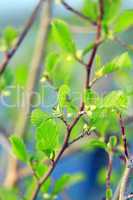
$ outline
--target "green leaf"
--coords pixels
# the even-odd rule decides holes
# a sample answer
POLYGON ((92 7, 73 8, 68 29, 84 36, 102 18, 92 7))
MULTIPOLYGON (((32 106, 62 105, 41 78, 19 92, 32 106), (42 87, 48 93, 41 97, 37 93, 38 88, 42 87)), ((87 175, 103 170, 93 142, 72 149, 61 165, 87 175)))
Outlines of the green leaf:
POLYGON ((17 191, 15 190, 17 189, 12 188, 14 189, 8 189, 1 186, 0 189, 0 200, 19 200, 17 199, 21 200, 24 199, 19 196, 17 191))
POLYGON ((13 152, 19 160, 24 161, 22 162, 26 162, 28 157, 27 151, 24 143, 22 139, 14 135, 10 137, 10 139, 12 147, 13 152))
POLYGON ((52 32, 56 42, 61 46, 62 49, 63 47, 63 50, 69 53, 74 54, 75 54, 75 45, 73 41, 72 37, 67 24, 63 21, 59 19, 57 19, 53 21, 52 24, 52 32))
POLYGON ((69 187, 74 184, 78 182, 80 182, 84 179, 84 175, 82 173, 78 173, 76 174, 71 175, 69 174, 65 174, 56 181, 54 187, 52 194, 56 195, 62 192, 63 190, 64 192, 64 189, 69 187))
POLYGON ((106 191, 106 199, 109 200, 111 199, 113 194, 111 188, 108 188, 106 191))
POLYGON ((82 55, 83 56, 84 56, 88 53, 93 49, 95 44, 94 43, 90 43, 92 44, 87 45, 85 49, 83 50, 82 55))
POLYGON ((114 30, 116 33, 121 32, 126 30, 130 27, 133 26, 133 19, 132 21, 133 15, 133 10, 126 10, 122 12, 117 19, 114 27, 114 30))
POLYGON ((124 53, 119 56, 118 56, 115 58, 110 62, 106 64, 100 69, 96 71, 96 77, 99 78, 103 76, 111 73, 116 71, 124 69, 129 68, 132 66, 132 63, 130 58, 127 52, 124 53))
POLYGON ((126 95, 123 91, 119 90, 115 91, 113 91, 109 93, 109 94, 104 97, 103 102, 103 107, 108 109, 117 111, 122 111, 126 109, 128 105, 128 99, 126 95))
POLYGON ((107 149, 107 144, 103 141, 97 138, 96 139, 94 138, 95 139, 90 139, 88 143, 87 144, 86 146, 85 144, 85 149, 90 149, 97 148, 101 148, 105 150, 107 149))
POLYGON ((46 60, 46 64, 45 62, 46 68, 46 70, 49 72, 51 72, 54 67, 57 63, 59 58, 59 55, 58 54, 54 52, 50 52, 47 57, 46 60))
POLYGON ((106 24, 107 22, 107 24, 111 22, 115 19, 117 18, 115 17, 117 17, 121 7, 121 0, 104 0, 104 15, 103 19, 106 24))
POLYGON ((65 84, 61 86, 58 93, 58 100, 60 108, 63 108, 66 104, 67 106, 68 101, 68 97, 70 93, 70 87, 69 89, 68 85, 65 85, 65 84))
POLYGON ((49 119, 51 117, 49 115, 45 113, 39 108, 38 108, 34 110, 33 109, 31 116, 31 123, 36 126, 38 126, 36 127, 40 126, 41 123, 45 120, 49 119))
POLYGON ((88 0, 84 0, 83 4, 84 2, 83 7, 83 11, 84 15, 88 16, 89 17, 94 21, 97 21, 98 13, 98 2, 93 0, 89 0, 88 2, 88 0))
POLYGON ((37 149, 42 151, 45 152, 48 157, 50 157, 51 153, 55 150, 59 142, 59 138, 56 122, 54 120, 50 119, 49 120, 42 122, 40 126, 37 129, 36 135, 37 149))
POLYGON ((111 147, 115 147, 117 144, 117 137, 116 136, 112 136, 109 138, 109 142, 111 146, 111 147))
POLYGON ((8 47, 9 48, 11 48, 14 42, 18 35, 18 34, 15 28, 11 27, 8 27, 4 30, 3 35, 3 36, 5 40, 8 47))

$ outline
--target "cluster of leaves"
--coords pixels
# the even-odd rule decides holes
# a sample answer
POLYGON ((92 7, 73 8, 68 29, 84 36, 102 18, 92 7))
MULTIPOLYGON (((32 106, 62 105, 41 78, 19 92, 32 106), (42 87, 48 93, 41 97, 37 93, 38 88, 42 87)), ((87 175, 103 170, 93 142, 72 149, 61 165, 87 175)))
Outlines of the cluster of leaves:
MULTIPOLYGON (((18 159, 26 164, 31 168, 38 179, 44 175, 48 168, 45 162, 48 159, 51 163, 55 159, 57 151, 61 148, 62 142, 58 123, 60 123, 59 119, 65 119, 66 122, 70 122, 74 117, 75 111, 78 111, 78 105, 75 105, 71 94, 70 83, 70 78, 72 74, 72 66, 76 64, 77 60, 84 61, 85 56, 94 48, 94 43, 89 44, 79 53, 67 23, 60 19, 54 19, 52 22, 52 36, 57 47, 56 51, 50 52, 48 53, 45 64, 46 68, 41 80, 43 84, 47 79, 55 86, 58 98, 52 113, 48 113, 39 108, 32 111, 31 118, 31 123, 35 129, 35 148, 33 152, 29 152, 22 138, 17 137, 17 135, 13 135, 10 139, 12 146, 13 152, 18 159)), ((87 123, 87 131, 92 130, 99 133, 99 137, 89 140, 85 146, 85 149, 91 148, 102 148, 109 154, 119 144, 116 136, 111 136, 106 142, 106 135, 109 131, 113 132, 118 130, 118 124, 117 115, 120 113, 126 113, 128 106, 129 93, 121 90, 115 90, 101 96, 91 88, 83 90, 78 97, 79 99, 83 96, 87 123)), ((133 10, 127 10, 121 11, 121 0, 104 0, 104 14, 102 24, 102 43, 108 39, 113 40, 117 34, 127 30, 133 23, 132 18, 133 14, 133 10)), ((126 72, 132 65, 131 59, 128 52, 124 52, 106 63, 102 65, 102 59, 98 54, 96 57, 96 69, 92 83, 101 78, 115 72, 120 71, 126 72)), ((52 188, 52 191, 49 195, 49 189, 51 186, 51 181, 49 178, 42 187, 42 191, 44 195, 44 199, 53 199, 67 187, 76 182, 82 180, 82 176, 72 175, 73 176, 66 174, 57 180, 52 188)), ((3 33, 0 43, 0 51, 5 52, 12 48, 17 37, 17 31, 9 26, 3 33)), ((94 1, 95 0, 84 0, 82 13, 96 22, 99 15, 98 0, 94 1)), ((7 71, 0 81, 0 92, 8 85, 12 84, 12 76, 7 71)), ((111 194, 110 189, 107 193, 107 199, 110 199, 111 194)), ((84 121, 82 124, 84 130, 84 121)))

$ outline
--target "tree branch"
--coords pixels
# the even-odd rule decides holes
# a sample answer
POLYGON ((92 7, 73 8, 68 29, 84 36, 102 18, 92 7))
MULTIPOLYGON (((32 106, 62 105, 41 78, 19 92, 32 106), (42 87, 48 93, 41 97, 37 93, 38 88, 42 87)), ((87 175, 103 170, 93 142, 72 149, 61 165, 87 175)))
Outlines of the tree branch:
POLYGON ((128 151, 128 147, 127 143, 126 134, 124 122, 121 114, 119 114, 119 120, 121 131, 121 133, 123 141, 124 149, 125 157, 128 161, 129 156, 128 151))
POLYGON ((104 4, 103 0, 99 0, 99 7, 100 13, 98 18, 97 27, 97 31, 96 35, 95 44, 90 57, 88 64, 86 66, 87 73, 86 84, 86 88, 90 88, 90 79, 91 71, 94 59, 95 59, 95 56, 98 49, 100 43, 99 42, 101 37, 102 27, 102 21, 104 13, 104 4))
POLYGON ((75 14, 80 17, 80 18, 88 21, 92 24, 96 26, 98 24, 89 17, 85 15, 73 8, 67 3, 63 0, 61 0, 62 5, 69 11, 75 14))
POLYGON ((119 200, 125 200, 125 194, 127 186, 128 179, 131 172, 131 168, 129 168, 126 164, 126 166, 123 177, 122 178, 120 186, 119 196, 119 200))
MULTIPOLYGON (((108 155, 108 160, 109 158, 108 165, 107 173, 106 182, 106 191, 108 191, 111 187, 111 180, 112 168, 113 156, 113 152, 109 152, 108 155)), ((106 199, 109 200, 111 199, 106 199)))
POLYGON ((26 24, 16 43, 13 48, 10 52, 6 52, 4 55, 4 57, 2 63, 0 65, 0 75, 2 75, 6 68, 9 62, 16 52, 21 44, 25 38, 27 34, 32 26, 37 16, 39 10, 44 0, 40 0, 33 12, 26 24))

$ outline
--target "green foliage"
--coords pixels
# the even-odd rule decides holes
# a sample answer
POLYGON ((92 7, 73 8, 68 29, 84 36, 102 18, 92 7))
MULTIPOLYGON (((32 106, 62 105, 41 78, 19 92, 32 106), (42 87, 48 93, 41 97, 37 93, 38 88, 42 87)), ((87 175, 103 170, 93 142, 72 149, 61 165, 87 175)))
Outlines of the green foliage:
POLYGON ((119 56, 118 56, 108 63, 103 66, 103 67, 96 71, 96 77, 98 78, 102 77, 111 73, 119 70, 123 70, 128 68, 132 66, 132 63, 130 58, 127 52, 124 53, 119 56))
POLYGON ((106 150, 107 149, 107 145, 106 144, 103 140, 98 138, 93 138, 95 139, 90 139, 86 145, 85 144, 85 149, 91 149, 100 148, 106 150))
POLYGON ((106 199, 109 200, 111 199, 113 194, 111 189, 110 188, 106 190, 106 199))
POLYGON ((58 145, 59 141, 59 138, 58 131, 56 123, 53 119, 49 119, 49 120, 42 122, 40 126, 37 128, 36 135, 36 141, 37 149, 41 151, 45 152, 45 153, 49 158, 52 152, 53 153, 56 149, 58 145))
POLYGON ((109 93, 109 94, 104 97, 103 102, 103 107, 109 109, 111 111, 119 111, 121 112, 127 108, 128 104, 128 99, 126 95, 123 91, 117 90, 118 91, 113 91, 109 93))
POLYGON ((104 23, 108 23, 107 24, 111 22, 113 22, 113 20, 115 20, 119 13, 121 6, 121 2, 123 1, 119 0, 104 0, 104 23))
POLYGON ((53 35, 56 41, 60 47, 62 47, 63 50, 69 53, 74 54, 75 54, 75 45, 72 38, 71 34, 67 25, 65 22, 59 19, 57 19, 53 21, 52 24, 52 29, 53 35))
POLYGON ((0 190, 0 199, 3 200, 18 200, 18 199, 22 200, 21 196, 20 198, 16 190, 14 189, 7 189, 3 187, 1 187, 0 190))
POLYGON ((69 89, 68 85, 62 85, 59 90, 58 95, 58 99, 59 105, 61 109, 65 106, 67 105, 70 92, 70 87, 69 89))
POLYGON ((46 66, 46 70, 50 73, 53 69, 56 64, 57 64, 59 57, 59 55, 58 54, 54 52, 50 52, 47 57, 45 64, 46 66))
POLYGON ((113 149, 117 144, 117 137, 115 136, 111 136, 109 139, 109 143, 113 149))
POLYGON ((56 195, 64 191, 64 189, 65 189, 78 182, 79 182, 83 181, 85 177, 84 176, 82 173, 79 173, 75 174, 71 174, 73 175, 67 174, 65 174, 59 179, 55 182, 54 188, 52 192, 52 194, 56 195))
POLYGON ((115 32, 118 33, 126 30, 132 26, 133 26, 133 20, 132 22, 133 14, 133 10, 126 10, 122 12, 118 17, 115 24, 114 29, 115 32))
POLYGON ((15 154, 18 159, 24 162, 26 162, 28 158, 28 156, 26 148, 24 143, 22 139, 14 135, 13 134, 10 138, 10 139, 12 146, 13 153, 15 154))
POLYGON ((13 47, 15 41, 16 41, 18 34, 15 28, 11 27, 7 27, 3 32, 2 38, 0 40, 0 51, 4 51, 3 52, 8 50, 9 49, 13 47))
POLYGON ((98 12, 99 14, 98 9, 98 5, 97 1, 91 0, 87 1, 89 0, 84 0, 83 9, 83 13, 87 16, 88 16, 94 21, 96 21, 98 16, 98 12))
POLYGON ((39 127, 39 124, 40 126, 42 122, 45 121, 50 118, 50 116, 42 111, 40 108, 38 108, 34 110, 33 111, 31 115, 31 123, 36 126, 39 127))
POLYGON ((88 44, 84 50, 83 49, 82 56, 84 56, 92 50, 94 46, 94 43, 90 43, 92 44, 88 44))

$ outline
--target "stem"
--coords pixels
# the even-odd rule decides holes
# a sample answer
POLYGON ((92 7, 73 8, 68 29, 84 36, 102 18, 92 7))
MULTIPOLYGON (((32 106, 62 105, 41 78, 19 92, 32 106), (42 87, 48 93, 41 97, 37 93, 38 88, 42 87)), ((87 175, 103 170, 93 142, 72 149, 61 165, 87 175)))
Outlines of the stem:
POLYGON ((25 38, 27 34, 32 26, 37 16, 39 10, 42 5, 42 4, 44 0, 40 0, 33 12, 26 24, 16 43, 13 48, 10 52, 6 52, 4 56, 4 58, 1 64, 0 65, 0 75, 2 75, 6 68, 9 62, 16 52, 21 44, 25 38))
MULTIPOLYGON (((113 152, 109 152, 108 155, 109 160, 108 163, 108 167, 106 181, 106 191, 111 188, 111 180, 112 168, 113 156, 113 152)), ((111 199, 106 199, 109 200, 111 199)))
POLYGON ((125 200, 125 194, 127 186, 128 179, 131 172, 131 168, 129 168, 126 164, 126 167, 121 181, 120 188, 119 196, 119 200, 125 200))
MULTIPOLYGON (((30 199, 31 200, 36 200, 37 197, 41 187, 47 180, 54 170, 56 166, 56 165, 67 148, 68 148, 70 136, 73 129, 75 127, 78 122, 80 118, 84 113, 84 103, 82 99, 80 107, 79 112, 70 125, 67 126, 67 132, 65 137, 64 142, 61 148, 54 161, 52 167, 51 165, 47 173, 38 181, 37 182, 34 190, 33 191, 32 195, 30 199)), ((87 71, 87 81, 86 79, 87 85, 85 85, 85 88, 88 88, 90 82, 89 78, 91 74, 91 70, 90 70, 92 67, 93 61, 95 57, 96 52, 99 45, 99 40, 101 36, 102 27, 103 9, 103 0, 99 0, 100 15, 98 19, 97 27, 97 31, 95 45, 93 50, 92 55, 90 58, 88 65, 86 65, 87 71)))
POLYGON ((126 132, 124 122, 121 114, 119 114, 119 121, 121 130, 122 140, 123 138, 124 151, 126 159, 128 159, 129 158, 128 149, 127 141, 126 136, 126 132))
POLYGON ((93 64, 96 54, 97 51, 100 44, 99 42, 101 37, 102 29, 102 21, 104 13, 104 4, 103 0, 99 0, 99 9, 100 13, 98 18, 97 27, 97 31, 96 35, 95 44, 88 63, 86 66, 87 73, 86 84, 86 88, 90 88, 90 77, 93 64))
POLYGON ((62 5, 69 11, 75 14, 81 18, 90 22, 91 24, 96 25, 98 24, 89 17, 76 10, 73 8, 67 3, 63 0, 61 0, 62 5))

